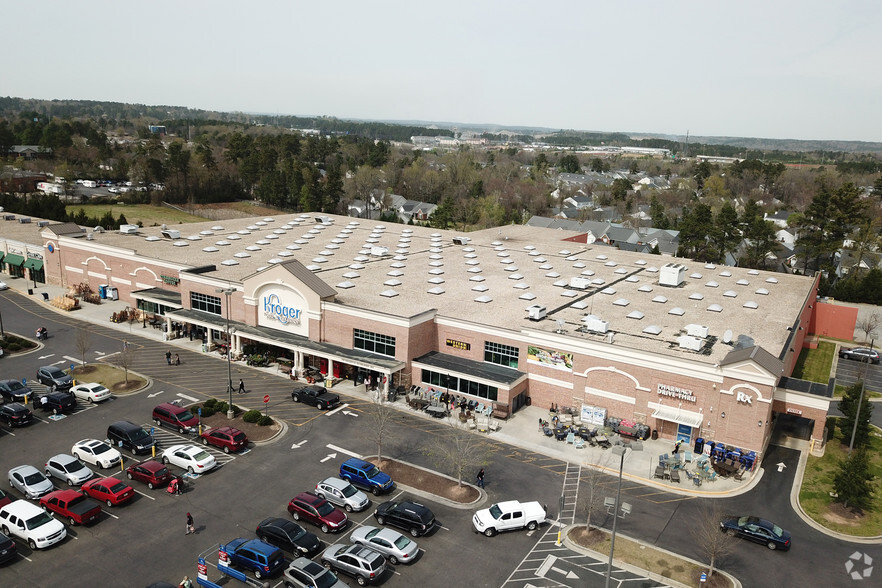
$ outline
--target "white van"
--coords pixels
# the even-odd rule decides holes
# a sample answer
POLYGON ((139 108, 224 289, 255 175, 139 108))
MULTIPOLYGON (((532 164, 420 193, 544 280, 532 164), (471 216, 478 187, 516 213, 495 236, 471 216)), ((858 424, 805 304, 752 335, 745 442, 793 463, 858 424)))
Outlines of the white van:
POLYGON ((82 180, 82 185, 87 188, 97 188, 97 182, 93 180, 82 180))

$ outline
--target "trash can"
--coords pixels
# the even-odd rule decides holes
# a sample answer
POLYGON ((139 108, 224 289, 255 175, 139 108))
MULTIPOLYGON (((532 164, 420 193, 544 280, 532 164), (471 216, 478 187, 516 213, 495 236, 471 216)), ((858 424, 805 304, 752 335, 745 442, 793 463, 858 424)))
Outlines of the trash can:
POLYGON ((698 454, 699 454, 703 453, 704 443, 704 439, 702 438, 696 438, 694 446, 694 452, 698 454))
POLYGON ((657 440, 658 438, 658 433, 657 429, 653 429, 651 435, 651 439, 653 440, 657 440))
POLYGON ((101 299, 106 299, 107 297, 107 290, 108 286, 107 284, 103 284, 98 286, 98 291, 100 300, 101 299))
POLYGON ((395 401, 397 397, 397 393, 395 389, 390 388, 388 392, 387 399, 390 403, 395 401))
POLYGON ((532 405, 532 401, 530 396, 528 396, 525 398, 525 402, 526 406, 530 406, 532 405))
POLYGON ((117 288, 112 286, 108 286, 106 290, 106 295, 107 299, 113 300, 115 301, 119 299, 119 294, 117 288))

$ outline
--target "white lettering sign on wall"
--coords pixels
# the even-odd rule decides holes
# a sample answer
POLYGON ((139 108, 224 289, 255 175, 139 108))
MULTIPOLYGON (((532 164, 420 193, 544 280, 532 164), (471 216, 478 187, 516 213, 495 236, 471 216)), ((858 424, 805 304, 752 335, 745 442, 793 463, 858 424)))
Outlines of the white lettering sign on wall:
POLYGON ((696 402, 696 398, 693 392, 690 390, 664 384, 658 384, 657 390, 659 395, 675 398, 692 402, 696 402))
POLYGON ((736 397, 736 401, 738 402, 742 402, 748 404, 752 404, 752 397, 743 392, 739 391, 738 390, 736 397))
POLYGON ((309 322, 307 318, 308 308, 305 300, 296 291, 276 286, 272 286, 262 290, 257 296, 258 310, 257 317, 259 325, 295 334, 308 335, 309 322))

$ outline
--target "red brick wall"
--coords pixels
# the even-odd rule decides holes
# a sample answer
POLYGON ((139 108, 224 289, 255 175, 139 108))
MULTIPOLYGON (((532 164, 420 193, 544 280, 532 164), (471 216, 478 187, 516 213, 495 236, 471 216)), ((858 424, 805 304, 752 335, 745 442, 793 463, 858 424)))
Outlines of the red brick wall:
POLYGON ((858 311, 856 307, 843 306, 819 302, 815 302, 814 311, 809 329, 810 333, 849 341, 853 340, 858 311))

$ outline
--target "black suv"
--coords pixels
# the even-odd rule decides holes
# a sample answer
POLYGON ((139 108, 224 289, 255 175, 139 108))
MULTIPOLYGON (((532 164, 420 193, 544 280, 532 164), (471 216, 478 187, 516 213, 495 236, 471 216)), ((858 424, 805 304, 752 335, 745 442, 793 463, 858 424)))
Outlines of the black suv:
POLYGON ((34 408, 38 407, 47 412, 51 412, 56 415, 72 412, 76 407, 76 399, 74 395, 66 392, 56 392, 44 395, 38 398, 34 395, 34 408))
POLYGON ((398 502, 394 501, 388 501, 379 505, 374 515, 378 524, 390 524, 406 530, 414 537, 424 535, 430 531, 435 523, 435 517, 431 510, 421 504, 409 501, 398 502))
POLYGON ((0 394, 7 402, 25 402, 25 398, 32 395, 31 389, 18 380, 9 379, 0 381, 0 394))
POLYGON ((0 407, 0 422, 4 422, 8 427, 22 426, 28 424, 32 421, 32 413, 25 405, 18 403, 10 403, 0 407))

